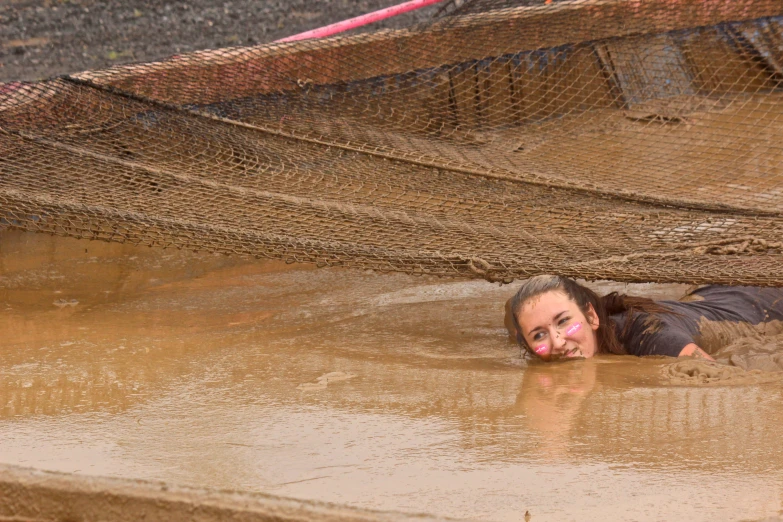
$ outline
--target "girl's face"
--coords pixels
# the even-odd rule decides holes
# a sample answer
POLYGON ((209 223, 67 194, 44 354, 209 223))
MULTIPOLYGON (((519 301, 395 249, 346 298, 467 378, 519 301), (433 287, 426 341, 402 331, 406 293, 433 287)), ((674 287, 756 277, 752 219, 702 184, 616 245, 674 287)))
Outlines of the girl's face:
POLYGON ((598 318, 591 304, 586 317, 575 301, 571 300, 566 293, 560 290, 553 290, 529 299, 522 307, 518 317, 521 333, 529 347, 540 357, 545 360, 580 357, 587 358, 594 356, 597 351, 597 339, 596 332, 599 326, 598 318))

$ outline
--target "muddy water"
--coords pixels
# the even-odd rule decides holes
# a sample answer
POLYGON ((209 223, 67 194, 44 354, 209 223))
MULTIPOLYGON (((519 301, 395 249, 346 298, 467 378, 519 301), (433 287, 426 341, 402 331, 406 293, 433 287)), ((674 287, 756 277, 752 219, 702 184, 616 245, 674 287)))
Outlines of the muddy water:
MULTIPOLYGON (((502 328, 503 301, 515 290, 479 281, 469 282, 307 267, 5 232, 0 244, 0 462, 75 473, 151 479, 215 488, 260 491, 367 507, 477 519, 520 520, 527 509, 535 520, 741 520, 777 516, 783 509, 783 405, 780 381, 706 386, 672 383, 671 359, 616 357, 549 365, 526 365, 502 328)), ((663 298, 680 296, 685 288, 632 286, 627 290, 663 298)), ((603 284, 599 290, 627 289, 624 285, 603 284)))

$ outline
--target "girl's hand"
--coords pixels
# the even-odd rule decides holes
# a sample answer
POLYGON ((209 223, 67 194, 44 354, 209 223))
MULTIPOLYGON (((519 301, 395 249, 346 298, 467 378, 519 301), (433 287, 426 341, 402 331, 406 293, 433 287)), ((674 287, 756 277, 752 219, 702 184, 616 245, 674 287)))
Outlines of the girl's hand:
POLYGON ((708 354, 694 343, 690 343, 683 348, 679 354, 678 357, 690 356, 699 359, 703 359, 711 361, 715 360, 708 354))

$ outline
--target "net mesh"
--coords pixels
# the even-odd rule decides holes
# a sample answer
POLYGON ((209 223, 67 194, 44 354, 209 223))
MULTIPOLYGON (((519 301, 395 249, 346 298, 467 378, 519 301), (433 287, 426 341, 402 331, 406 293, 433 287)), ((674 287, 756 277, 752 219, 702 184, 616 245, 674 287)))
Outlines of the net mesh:
POLYGON ((72 236, 391 271, 474 277, 503 282, 546 272, 597 280, 783 285, 783 88, 783 2, 778 0, 594 0, 528 5, 532 2, 481 0, 446 4, 428 25, 318 40, 190 53, 154 63, 134 64, 31 83, 0 83, 0 226, 72 236))

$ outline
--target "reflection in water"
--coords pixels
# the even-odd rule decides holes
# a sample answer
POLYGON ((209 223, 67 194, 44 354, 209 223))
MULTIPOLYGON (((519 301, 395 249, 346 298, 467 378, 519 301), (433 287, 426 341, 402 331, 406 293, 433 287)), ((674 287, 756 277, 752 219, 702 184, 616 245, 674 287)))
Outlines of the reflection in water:
MULTIPOLYGON (((783 413, 780 383, 714 387, 672 386, 662 375, 671 361, 663 358, 601 357, 587 361, 526 365, 502 327, 503 303, 515 289, 476 281, 466 282, 304 267, 5 232, 0 237, 0 461, 63 471, 165 480, 206 487, 263 491, 382 509, 394 509, 480 519, 519 520, 528 509, 536 520, 681 519, 703 520, 757 518, 777 514, 783 507, 783 458, 779 444, 783 413)), ((678 297, 683 287, 632 287, 659 297, 678 297)))
POLYGON ((535 435, 537 448, 541 454, 550 457, 567 458, 572 448, 572 430, 578 425, 578 417, 585 401, 595 388, 599 362, 598 358, 586 360, 567 361, 554 364, 532 363, 524 373, 524 379, 514 408, 525 416, 527 426, 535 435))
POLYGON ((666 358, 604 357, 592 360, 564 363, 555 368, 550 365, 532 365, 527 369, 516 406, 528 419, 528 426, 540 434, 543 453, 570 459, 596 458, 635 468, 729 471, 752 474, 779 467, 783 461, 783 452, 775 442, 779 428, 783 424, 780 379, 767 385, 708 387, 670 386, 664 370, 672 363, 666 358))

